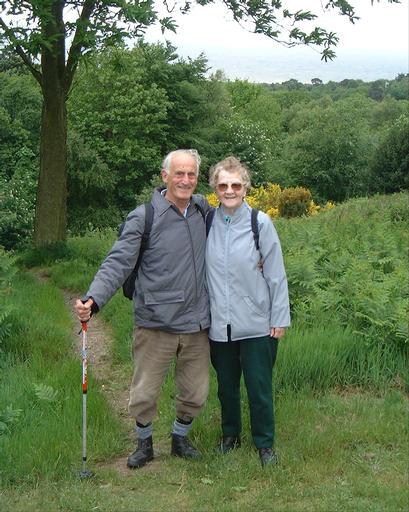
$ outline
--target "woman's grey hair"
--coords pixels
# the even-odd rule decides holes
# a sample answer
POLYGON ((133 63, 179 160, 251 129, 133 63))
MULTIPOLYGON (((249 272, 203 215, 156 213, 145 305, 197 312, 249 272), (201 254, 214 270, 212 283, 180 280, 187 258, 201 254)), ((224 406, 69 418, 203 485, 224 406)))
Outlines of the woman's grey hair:
POLYGON ((221 171, 231 172, 237 172, 239 173, 245 189, 248 190, 251 186, 250 172, 246 165, 242 163, 239 159, 233 156, 230 156, 217 163, 210 169, 209 176, 209 183, 211 187, 215 190, 217 186, 219 175, 221 171))
POLYGON ((199 171, 201 160, 199 153, 196 149, 177 149, 167 154, 162 163, 162 168, 168 175, 170 171, 171 162, 173 157, 178 154, 185 154, 193 157, 196 163, 196 174, 199 175, 199 171))

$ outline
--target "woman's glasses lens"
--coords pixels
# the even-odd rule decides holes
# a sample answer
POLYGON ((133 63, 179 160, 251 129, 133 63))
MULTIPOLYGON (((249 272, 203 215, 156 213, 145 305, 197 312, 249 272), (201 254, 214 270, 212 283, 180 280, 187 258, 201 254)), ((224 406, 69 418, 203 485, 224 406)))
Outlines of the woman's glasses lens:
MULTIPOLYGON (((243 185, 240 183, 234 183, 230 184, 232 190, 236 192, 240 191, 241 190, 243 185)), ((224 192, 228 190, 229 185, 225 183, 221 183, 217 185, 217 187, 220 192, 224 192)))

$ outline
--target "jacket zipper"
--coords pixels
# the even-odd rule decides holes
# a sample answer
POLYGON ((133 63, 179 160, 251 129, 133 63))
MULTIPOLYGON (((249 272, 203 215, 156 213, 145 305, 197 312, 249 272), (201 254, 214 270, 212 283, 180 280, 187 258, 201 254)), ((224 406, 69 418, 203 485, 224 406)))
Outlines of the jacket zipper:
MULTIPOLYGON (((196 304, 198 300, 198 294, 197 275, 196 266, 194 249, 193 246, 193 242, 191 233, 188 221, 187 222, 187 217, 184 217, 185 224, 187 228, 188 233, 190 242, 191 254, 192 252, 193 265, 195 280, 195 292, 196 304)), ((197 213, 200 215, 198 211, 197 213)))
MULTIPOLYGON (((187 220, 187 216, 182 215, 182 214, 176 206, 172 205, 171 207, 175 210, 177 214, 181 216, 184 220, 190 242, 190 247, 192 255, 195 283, 195 292, 196 304, 198 300, 197 272, 196 270, 195 255, 193 246, 193 242, 190 229, 189 224, 187 220)), ((198 210, 196 213, 199 214, 198 210)))
POLYGON ((226 226, 225 237, 225 252, 224 250, 225 259, 224 263, 225 269, 225 286, 226 306, 226 325, 231 324, 230 313, 230 301, 228 271, 228 254, 229 244, 230 226, 230 222, 225 222, 226 226))

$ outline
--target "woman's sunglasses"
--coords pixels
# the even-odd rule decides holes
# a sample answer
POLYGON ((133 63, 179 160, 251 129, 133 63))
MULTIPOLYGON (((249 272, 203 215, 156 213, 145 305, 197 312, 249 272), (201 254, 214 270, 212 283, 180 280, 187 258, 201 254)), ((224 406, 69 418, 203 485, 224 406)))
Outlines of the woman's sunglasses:
POLYGON ((219 183, 217 186, 218 191, 221 192, 226 192, 228 189, 229 185, 234 192, 238 192, 242 189, 243 185, 244 184, 238 183, 233 183, 229 184, 223 183, 219 183))

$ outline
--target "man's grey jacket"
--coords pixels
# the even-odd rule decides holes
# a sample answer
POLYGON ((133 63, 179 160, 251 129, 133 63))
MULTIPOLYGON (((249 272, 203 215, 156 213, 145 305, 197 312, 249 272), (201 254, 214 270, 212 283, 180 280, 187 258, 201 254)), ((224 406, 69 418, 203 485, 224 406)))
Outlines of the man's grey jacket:
MULTIPOLYGON (((152 197, 154 216, 149 241, 143 254, 138 273, 133 300, 136 325, 144 327, 179 333, 192 333, 209 327, 210 323, 208 295, 205 282, 205 261, 206 229, 203 217, 196 204, 200 205, 205 212, 208 204, 202 196, 194 194, 185 216, 160 193, 160 189, 156 189, 152 197)), ((134 267, 138 258, 145 221, 145 207, 141 205, 131 212, 128 216, 123 230, 96 274, 85 298, 92 297, 100 310, 123 283, 134 267)))

